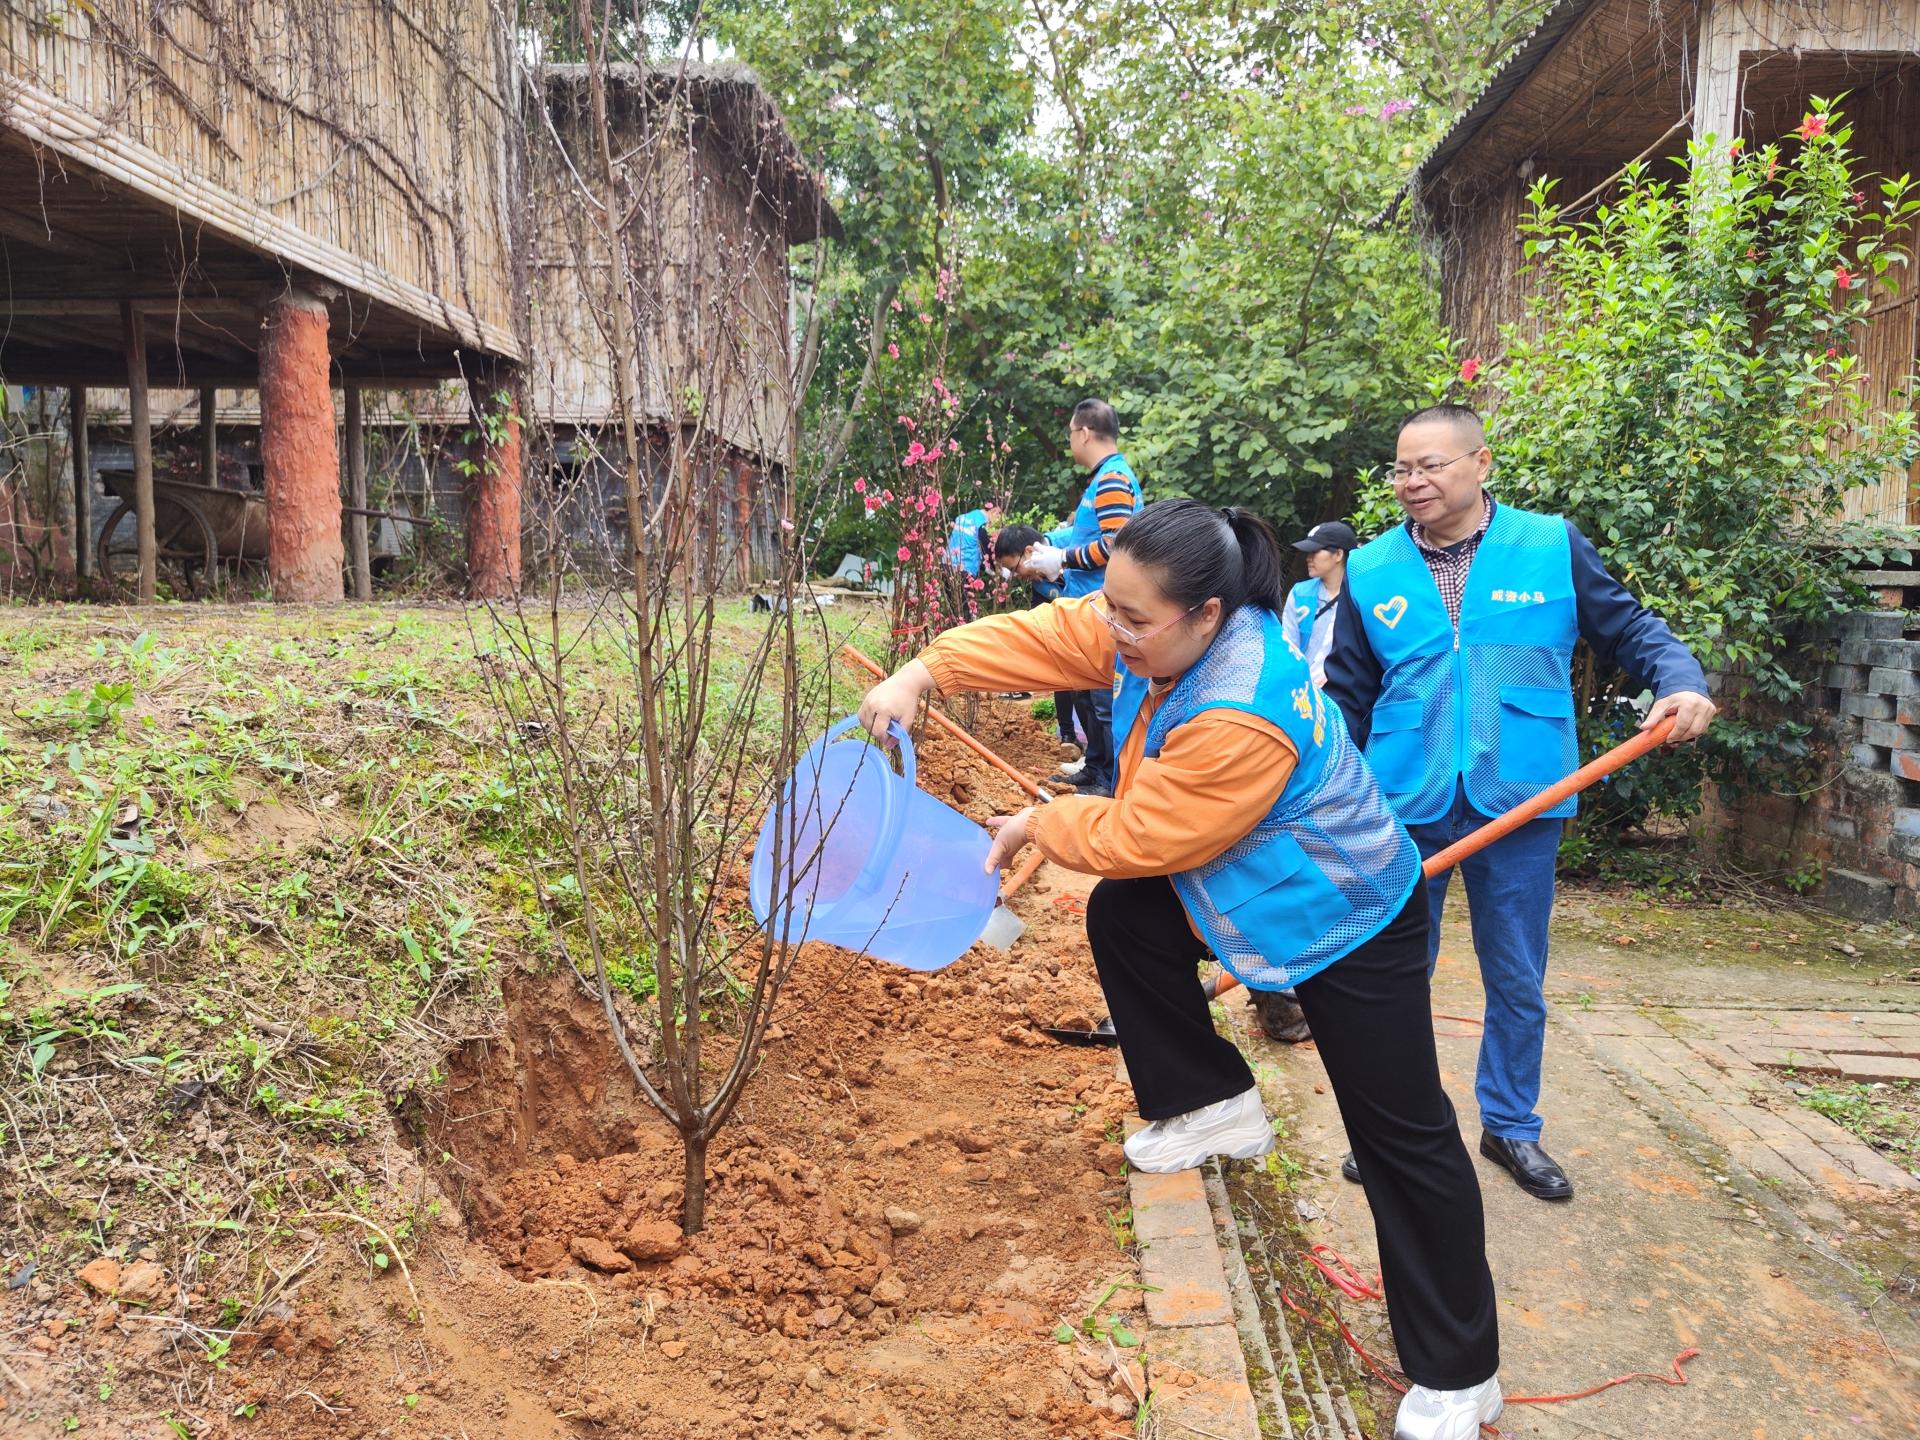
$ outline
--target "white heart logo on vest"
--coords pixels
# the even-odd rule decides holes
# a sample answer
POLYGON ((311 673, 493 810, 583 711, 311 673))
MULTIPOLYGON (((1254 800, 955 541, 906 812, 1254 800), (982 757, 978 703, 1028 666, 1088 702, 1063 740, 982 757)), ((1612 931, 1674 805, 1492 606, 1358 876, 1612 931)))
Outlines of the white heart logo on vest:
POLYGON ((1373 608, 1374 615, 1391 630, 1396 627, 1408 609, 1408 602, 1405 597, 1396 595, 1388 601, 1376 604, 1373 608))

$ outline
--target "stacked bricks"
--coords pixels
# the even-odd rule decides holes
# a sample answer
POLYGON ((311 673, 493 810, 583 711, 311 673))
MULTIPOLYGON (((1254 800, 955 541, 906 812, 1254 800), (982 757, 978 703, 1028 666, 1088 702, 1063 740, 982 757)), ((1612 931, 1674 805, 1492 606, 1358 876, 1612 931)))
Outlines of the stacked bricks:
POLYGON ((1920 571, 1886 571, 1860 575, 1883 608, 1844 614, 1825 642, 1814 646, 1802 673, 1810 706, 1767 709, 1749 704, 1742 713, 1756 721, 1790 719, 1815 726, 1810 741, 1825 763, 1821 782, 1806 796, 1757 791, 1735 796, 1709 794, 1706 816, 1709 834, 1752 868, 1791 875, 1816 861, 1826 870, 1821 899, 1831 908, 1860 919, 1920 921, 1920 618, 1904 607, 1920 602, 1920 571))

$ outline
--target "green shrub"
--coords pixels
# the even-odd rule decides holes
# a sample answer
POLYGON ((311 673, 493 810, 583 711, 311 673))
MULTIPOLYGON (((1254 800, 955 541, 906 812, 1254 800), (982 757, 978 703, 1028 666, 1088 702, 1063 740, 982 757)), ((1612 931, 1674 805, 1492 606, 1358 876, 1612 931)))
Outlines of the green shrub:
MULTIPOLYGON (((1819 101, 1795 135, 1750 155, 1710 138, 1694 144, 1678 178, 1661 178, 1645 163, 1627 167, 1618 197, 1583 219, 1558 208, 1551 179, 1536 185, 1520 232, 1540 284, 1526 325, 1506 331, 1507 355, 1487 370, 1498 399, 1490 436, 1496 459, 1495 494, 1516 504, 1575 519, 1625 586, 1661 616, 1720 683, 1725 713, 1698 749, 1661 752, 1588 797, 1582 824, 1615 835, 1654 816, 1685 817, 1698 811, 1702 777, 1739 787, 1788 774, 1807 757, 1807 726, 1772 716, 1801 700, 1796 662, 1805 638, 1857 599, 1843 572, 1882 553, 1867 533, 1845 552, 1814 543, 1831 538, 1844 496, 1920 453, 1911 409, 1869 414, 1856 342, 1873 293, 1884 293, 1905 257, 1892 242, 1920 209, 1911 182, 1858 176, 1838 114, 1819 101)), ((1621 705, 1623 680, 1577 663, 1585 756, 1623 740, 1635 722, 1621 705)), ((1466 380, 1481 367, 1471 360, 1450 373, 1466 380)))

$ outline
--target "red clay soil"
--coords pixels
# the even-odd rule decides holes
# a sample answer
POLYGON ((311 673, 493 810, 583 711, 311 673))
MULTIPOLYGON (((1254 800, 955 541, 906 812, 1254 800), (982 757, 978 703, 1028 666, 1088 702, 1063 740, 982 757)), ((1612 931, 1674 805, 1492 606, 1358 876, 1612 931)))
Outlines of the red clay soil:
MULTIPOLYGON (((1130 1433, 1114 1377, 1050 1335, 1135 1271, 1107 1225, 1127 1208, 1115 1131, 1130 1102, 1107 1053, 1046 1044, 1035 1025, 1084 1020, 1095 1001, 1069 945, 1078 918, 1037 893, 1026 907, 1035 935, 1014 960, 979 949, 938 975, 918 976, 825 946, 808 946, 781 1007, 764 1069, 710 1156, 709 1226, 689 1241, 678 1234, 682 1166, 676 1139, 636 1098, 602 1036, 597 1004, 560 976, 517 984, 508 1033, 460 1052, 427 1130, 426 1155, 451 1154, 439 1177, 470 1218, 469 1239, 436 1240, 412 1266, 430 1318, 423 1336, 377 1316, 335 1325, 342 1344, 363 1348, 368 1385, 344 1373, 337 1354, 301 1350, 270 1383, 283 1393, 310 1389, 363 1413, 405 1386, 427 1431, 501 1437, 582 1432, 665 1439, 758 1434, 966 1437, 1099 1436, 1130 1433), (419 1338, 446 1391, 435 1394, 424 1362, 399 1381, 386 1365, 392 1343, 419 1338)), ((342 1433, 334 1417, 294 1405, 272 1432, 301 1440, 342 1433)))
MULTIPOLYGON (((1038 784, 1056 770, 1060 762, 1057 729, 1053 721, 1037 721, 1031 713, 1032 701, 1011 701, 982 697, 974 703, 974 715, 969 729, 982 743, 1038 784)), ((958 719, 966 720, 960 703, 951 707, 958 719)))
MULTIPOLYGON (((390 1141, 383 1162, 396 1190, 418 1194, 420 1223, 407 1273, 372 1271, 337 1247, 257 1332, 240 1335, 216 1381, 196 1354, 166 1350, 152 1325, 96 1332, 83 1321, 35 1344, 34 1381, 115 1360, 123 1377, 193 1376, 174 1391, 195 1435, 270 1434, 284 1440, 385 1436, 550 1437, 895 1436, 923 1440, 1130 1436, 1133 1406, 1111 1352, 1052 1338, 1060 1321, 1137 1309, 1134 1263, 1112 1228, 1128 1209, 1117 1134, 1132 1101, 1108 1051, 1058 1047, 1036 1033, 1043 1024, 1087 1025, 1100 1008, 1078 908, 1053 901, 1085 892, 1085 882, 1046 867, 1015 903, 1030 929, 1011 955, 979 947, 939 974, 915 974, 827 946, 806 946, 779 1008, 762 1069, 711 1150, 707 1229, 680 1238, 681 1160, 676 1138, 635 1093, 605 1034, 598 1003, 569 976, 512 975, 503 1031, 459 1048, 417 1127, 417 1153, 390 1141), (442 1193, 453 1213, 427 1218, 442 1193)), ((920 747, 921 771, 932 787, 967 788, 970 812, 1009 808, 1025 797, 941 736, 920 747)), ((167 1435, 152 1407, 95 1430, 92 1406, 80 1433, 167 1435)))

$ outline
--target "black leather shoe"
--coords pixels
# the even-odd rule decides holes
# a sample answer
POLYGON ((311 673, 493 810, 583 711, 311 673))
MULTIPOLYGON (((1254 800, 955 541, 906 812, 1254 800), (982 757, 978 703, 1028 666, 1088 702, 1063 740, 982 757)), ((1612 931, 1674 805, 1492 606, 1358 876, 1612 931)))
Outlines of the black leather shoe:
POLYGON ((1352 1183, 1358 1184, 1362 1182, 1357 1162, 1353 1153, 1349 1150, 1343 1158, 1340 1169, 1342 1177, 1352 1183))
POLYGON ((1562 1169, 1537 1142, 1496 1136, 1483 1132, 1479 1146, 1480 1154, 1507 1170, 1522 1190, 1537 1198, 1550 1201, 1571 1200, 1574 1188, 1562 1169))

